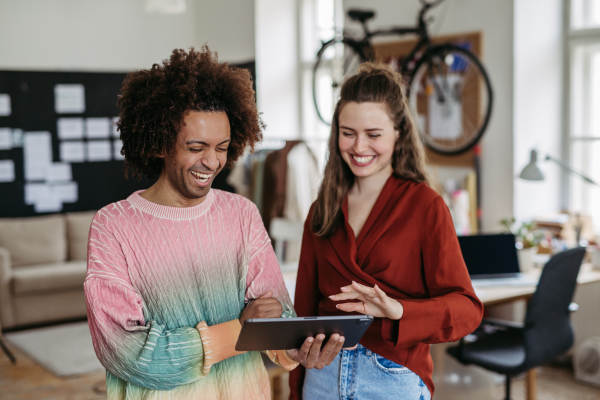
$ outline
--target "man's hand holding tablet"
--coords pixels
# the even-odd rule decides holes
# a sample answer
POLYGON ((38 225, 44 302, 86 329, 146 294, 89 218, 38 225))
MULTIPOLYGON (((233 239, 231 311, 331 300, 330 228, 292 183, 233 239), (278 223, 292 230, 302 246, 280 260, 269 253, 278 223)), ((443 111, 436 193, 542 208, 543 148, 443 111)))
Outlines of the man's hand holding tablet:
MULTIPOLYGON (((318 334, 315 338, 311 337, 307 338, 299 349, 289 349, 285 351, 289 358, 301 364, 308 369, 315 368, 320 369, 331 364, 342 348, 345 338, 337 334, 332 334, 326 344, 321 348, 326 337, 324 334, 318 334)), ((278 300, 272 296, 272 291, 270 290, 250 303, 243 312, 240 318, 241 325, 248 319, 269 318, 280 318, 282 311, 282 307, 278 300)))

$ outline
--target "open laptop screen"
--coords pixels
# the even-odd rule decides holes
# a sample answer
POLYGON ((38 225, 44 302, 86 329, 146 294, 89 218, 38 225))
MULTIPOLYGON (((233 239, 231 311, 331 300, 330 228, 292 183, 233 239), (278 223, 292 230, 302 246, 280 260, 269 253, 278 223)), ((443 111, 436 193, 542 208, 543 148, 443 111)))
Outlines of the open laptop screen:
POLYGON ((501 277, 516 276, 519 272, 519 268, 515 243, 515 236, 512 234, 483 234, 485 235, 459 236, 458 238, 464 259, 471 278, 475 279, 478 278, 501 277))

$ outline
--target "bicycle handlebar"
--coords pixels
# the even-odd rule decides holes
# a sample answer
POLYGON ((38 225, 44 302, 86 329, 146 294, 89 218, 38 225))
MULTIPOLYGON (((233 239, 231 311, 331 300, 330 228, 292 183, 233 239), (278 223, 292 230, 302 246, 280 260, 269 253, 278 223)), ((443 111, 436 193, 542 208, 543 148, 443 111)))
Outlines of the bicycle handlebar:
POLYGON ((446 0, 437 0, 430 2, 426 0, 420 0, 422 7, 419 13, 418 18, 418 24, 420 29, 424 31, 426 31, 427 27, 427 24, 425 20, 425 15, 429 10, 430 9, 435 7, 441 3, 446 0))

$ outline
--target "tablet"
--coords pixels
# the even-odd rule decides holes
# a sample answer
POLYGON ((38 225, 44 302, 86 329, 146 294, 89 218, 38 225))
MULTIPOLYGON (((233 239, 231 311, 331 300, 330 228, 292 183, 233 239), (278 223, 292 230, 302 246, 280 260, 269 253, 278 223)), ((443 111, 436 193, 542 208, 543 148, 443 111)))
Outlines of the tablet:
POLYGON ((283 350, 287 349, 300 348, 307 337, 313 337, 321 333, 327 335, 324 345, 332 334, 337 333, 345 337, 344 347, 351 347, 355 346, 373 321, 373 317, 369 315, 352 315, 346 316, 301 317, 291 318, 274 318, 252 319, 246 320, 242 327, 235 349, 241 351, 283 350))

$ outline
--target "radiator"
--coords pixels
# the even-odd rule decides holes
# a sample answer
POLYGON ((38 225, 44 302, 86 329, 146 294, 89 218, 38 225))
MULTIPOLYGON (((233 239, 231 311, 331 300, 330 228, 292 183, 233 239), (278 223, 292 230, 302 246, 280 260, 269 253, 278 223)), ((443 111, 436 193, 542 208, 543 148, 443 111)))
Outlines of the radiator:
POLYGON ((592 336, 600 336, 600 281, 590 283, 578 284, 573 301, 579 305, 579 310, 571 315, 572 322, 575 336, 575 348, 586 339, 592 336))

